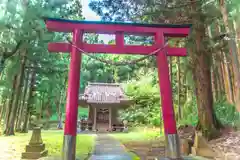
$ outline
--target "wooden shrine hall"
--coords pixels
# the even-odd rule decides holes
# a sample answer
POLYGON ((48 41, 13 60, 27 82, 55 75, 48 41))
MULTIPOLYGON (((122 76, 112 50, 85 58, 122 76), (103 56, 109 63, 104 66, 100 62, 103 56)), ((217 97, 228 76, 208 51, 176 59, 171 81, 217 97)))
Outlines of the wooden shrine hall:
POLYGON ((79 98, 79 106, 84 108, 88 107, 89 109, 88 120, 86 121, 81 121, 81 130, 85 130, 86 127, 90 130, 101 132, 110 131, 115 131, 119 130, 122 131, 124 127, 123 123, 119 118, 118 112, 120 109, 124 109, 131 105, 131 101, 124 93, 123 89, 120 84, 106 83, 89 83, 87 87, 85 89, 84 94, 81 94, 79 98))

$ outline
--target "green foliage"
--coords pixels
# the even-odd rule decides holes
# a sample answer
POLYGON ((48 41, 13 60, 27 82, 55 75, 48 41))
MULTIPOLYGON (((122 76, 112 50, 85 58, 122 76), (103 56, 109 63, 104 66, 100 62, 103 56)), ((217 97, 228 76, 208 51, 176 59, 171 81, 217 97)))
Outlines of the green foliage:
POLYGON ((122 112, 121 117, 122 119, 126 119, 131 122, 135 122, 137 124, 146 124, 158 126, 161 124, 160 109, 160 103, 159 88, 156 83, 155 85, 153 82, 153 73, 149 74, 150 75, 140 77, 140 79, 138 80, 134 80, 130 81, 126 84, 125 85, 125 90, 127 95, 135 100, 135 103, 131 107, 126 110, 122 112))
MULTIPOLYGON (((230 126, 239 128, 240 126, 240 116, 239 112, 236 111, 236 107, 226 102, 226 100, 221 100, 223 101, 219 101, 214 104, 214 109, 217 117, 223 125, 228 125, 230 126)), ((189 125, 196 126, 198 122, 198 115, 197 108, 196 99, 194 96, 192 99, 188 99, 185 104, 184 106, 183 115, 184 118, 177 122, 179 126, 184 125, 189 125)))
POLYGON ((227 125, 239 128, 240 126, 240 114, 237 110, 236 112, 236 108, 235 106, 230 104, 225 101, 218 101, 220 102, 216 102, 214 109, 215 108, 216 115, 221 122, 225 125, 227 125))
POLYGON ((187 125, 196 126, 198 122, 198 114, 197 109, 196 98, 195 96, 193 97, 188 98, 184 105, 183 106, 183 119, 182 119, 178 121, 178 125, 181 126, 187 125))

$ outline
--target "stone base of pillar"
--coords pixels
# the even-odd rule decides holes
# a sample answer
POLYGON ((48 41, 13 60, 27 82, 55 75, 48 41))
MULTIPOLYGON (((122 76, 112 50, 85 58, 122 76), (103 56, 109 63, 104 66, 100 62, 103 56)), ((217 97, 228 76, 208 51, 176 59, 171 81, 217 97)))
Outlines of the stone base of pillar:
POLYGON ((185 157, 176 159, 166 158, 158 158, 158 160, 196 160, 194 158, 188 157, 185 157))
POLYGON ((169 157, 167 158, 175 160, 181 159, 180 144, 180 142, 178 134, 168 134, 165 136, 166 148, 166 157, 169 157))
POLYGON ((62 152, 62 160, 75 160, 76 158, 76 136, 66 135, 64 135, 63 149, 62 152))
POLYGON ((177 159, 165 158, 158 158, 158 160, 196 160, 196 158, 189 156, 184 156, 182 157, 177 159))

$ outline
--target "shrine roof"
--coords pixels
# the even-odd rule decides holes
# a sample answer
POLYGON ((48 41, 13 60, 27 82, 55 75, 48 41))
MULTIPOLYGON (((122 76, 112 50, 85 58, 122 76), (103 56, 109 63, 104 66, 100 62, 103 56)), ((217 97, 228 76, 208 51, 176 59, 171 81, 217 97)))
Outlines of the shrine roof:
POLYGON ((71 20, 59 18, 53 18, 45 17, 44 20, 47 21, 53 21, 67 23, 84 24, 99 24, 110 25, 114 25, 131 26, 145 27, 160 28, 191 28, 192 24, 155 24, 143 23, 139 23, 123 22, 117 22, 101 21, 94 21, 78 20, 71 20))
POLYGON ((84 94, 80 95, 79 100, 88 104, 119 104, 123 102, 125 102, 129 100, 125 94, 120 84, 106 83, 89 83, 87 87, 85 89, 84 94))

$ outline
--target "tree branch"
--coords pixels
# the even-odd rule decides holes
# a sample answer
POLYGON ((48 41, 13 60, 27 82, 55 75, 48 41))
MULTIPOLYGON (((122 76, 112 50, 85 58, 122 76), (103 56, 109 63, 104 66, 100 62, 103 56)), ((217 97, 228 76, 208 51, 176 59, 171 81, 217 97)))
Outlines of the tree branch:
POLYGON ((10 58, 11 57, 15 54, 17 53, 17 52, 20 48, 23 42, 21 39, 17 44, 15 48, 10 52, 5 52, 4 55, 4 59, 10 58))

